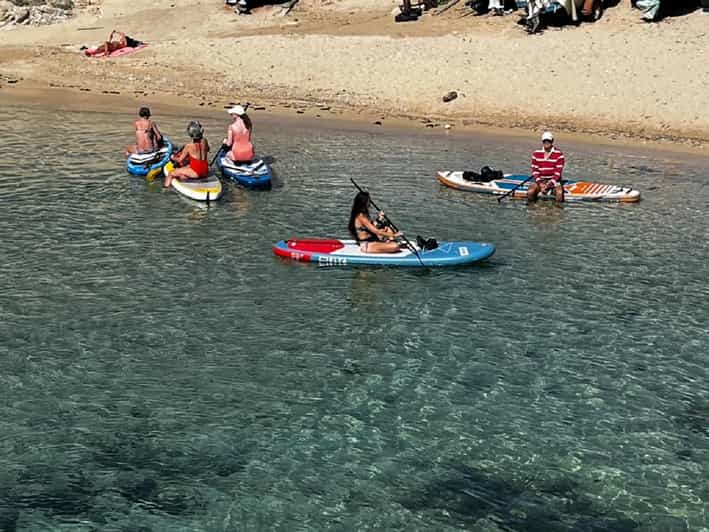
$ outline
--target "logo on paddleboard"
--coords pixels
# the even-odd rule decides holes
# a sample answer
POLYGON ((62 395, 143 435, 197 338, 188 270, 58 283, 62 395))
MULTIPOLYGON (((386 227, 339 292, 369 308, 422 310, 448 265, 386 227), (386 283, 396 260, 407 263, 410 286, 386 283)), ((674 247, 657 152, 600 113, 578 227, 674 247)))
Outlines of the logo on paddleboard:
POLYGON ((343 257, 327 256, 318 256, 318 264, 321 265, 330 266, 347 265, 347 259, 343 257))

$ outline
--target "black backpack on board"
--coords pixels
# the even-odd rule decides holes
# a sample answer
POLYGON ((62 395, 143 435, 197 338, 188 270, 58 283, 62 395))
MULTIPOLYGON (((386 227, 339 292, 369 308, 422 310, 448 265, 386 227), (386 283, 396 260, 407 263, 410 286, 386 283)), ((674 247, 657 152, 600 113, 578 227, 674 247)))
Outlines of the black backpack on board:
POLYGON ((480 173, 472 171, 463 171, 463 179, 468 181, 479 182, 489 182, 493 180, 501 179, 505 176, 501 170, 494 169, 488 166, 481 167, 480 173))

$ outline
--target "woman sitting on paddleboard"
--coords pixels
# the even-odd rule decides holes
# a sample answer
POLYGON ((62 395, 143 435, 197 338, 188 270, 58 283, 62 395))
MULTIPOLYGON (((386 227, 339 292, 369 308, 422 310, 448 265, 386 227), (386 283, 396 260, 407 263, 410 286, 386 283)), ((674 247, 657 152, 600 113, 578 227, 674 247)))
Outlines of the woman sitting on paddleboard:
POLYGON ((125 151, 126 156, 133 154, 144 154, 156 152, 159 148, 162 139, 162 135, 157 126, 150 118, 151 116, 150 109, 146 107, 139 108, 139 118, 134 123, 136 140, 136 144, 127 147, 125 151))
POLYGON ((209 163, 207 159, 207 155, 210 149, 207 140, 203 136, 203 128, 199 122, 191 121, 186 129, 193 142, 187 144, 177 153, 172 155, 171 158, 177 165, 187 165, 173 170, 167 175, 164 181, 164 187, 169 187, 174 179, 184 180, 206 178, 209 173, 209 163))
POLYGON ((370 202, 370 196, 368 192, 362 191, 356 195, 353 203, 348 226, 349 231, 356 240, 360 246, 360 250, 365 253, 394 253, 400 251, 400 245, 391 239, 400 236, 400 232, 393 232, 389 227, 382 229, 378 228, 372 221, 369 214, 370 202))
POLYGON ((231 150, 227 154, 232 161, 245 163, 253 161, 254 155, 254 149, 251 140, 251 135, 253 128, 252 122, 246 113, 246 108, 240 105, 236 105, 227 111, 233 116, 233 123, 228 127, 227 137, 222 143, 231 150))

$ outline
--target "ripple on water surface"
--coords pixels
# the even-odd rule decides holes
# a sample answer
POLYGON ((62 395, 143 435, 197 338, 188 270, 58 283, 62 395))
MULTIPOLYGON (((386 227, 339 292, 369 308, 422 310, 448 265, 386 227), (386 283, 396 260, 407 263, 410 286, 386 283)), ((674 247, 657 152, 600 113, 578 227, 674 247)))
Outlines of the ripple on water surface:
MULTIPOLYGON (((485 163, 522 172, 530 147, 485 140, 298 130, 257 130, 258 153, 272 157, 278 177, 271 192, 252 192, 230 187, 225 200, 207 209, 124 173, 121 147, 130 141, 131 116, 60 113, 49 144, 71 140, 65 152, 44 153, 33 146, 32 112, 9 111, 10 150, 40 154, 37 164, 22 169, 0 162, 1 246, 4 263, 0 328, 0 530, 302 530, 661 531, 700 530, 709 527, 705 465, 709 459, 709 388, 707 384, 707 164, 675 161, 659 154, 629 154, 586 148, 566 149, 570 174, 640 188, 645 199, 637 205, 535 205, 496 201, 439 187, 433 178, 438 168, 476 168, 485 163), (494 242, 498 251, 486 264, 454 270, 328 269, 283 261, 270 254, 273 242, 291 236, 343 236, 354 190, 349 178, 370 189, 376 201, 408 234, 494 242)), ((179 143, 185 120, 157 119, 179 143)), ((207 135, 215 144, 226 124, 206 119, 207 135)))

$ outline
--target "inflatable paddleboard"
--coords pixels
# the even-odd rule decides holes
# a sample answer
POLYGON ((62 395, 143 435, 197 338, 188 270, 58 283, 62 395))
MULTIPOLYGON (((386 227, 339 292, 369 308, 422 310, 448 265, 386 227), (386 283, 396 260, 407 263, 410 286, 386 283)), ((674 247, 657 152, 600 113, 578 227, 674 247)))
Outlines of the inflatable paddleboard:
POLYGON ((495 251, 494 244, 488 243, 463 241, 459 242, 441 242, 436 249, 428 250, 420 249, 416 244, 412 243, 420 258, 408 248, 403 248, 397 253, 363 253, 355 240, 293 238, 286 241, 278 241, 272 249, 276 255, 292 260, 316 263, 325 266, 347 266, 370 265, 421 267, 457 266, 474 263, 490 257, 495 251))
MULTIPOLYGON (((171 186, 179 193, 188 198, 198 201, 214 201, 219 199, 223 193, 223 188, 220 180, 215 175, 211 175, 203 179, 192 179, 181 181, 178 179, 172 179, 171 186)), ((165 176, 175 168, 171 161, 164 168, 165 176)))
POLYGON ((226 156, 225 151, 222 149, 216 159, 217 165, 223 177, 243 186, 249 188, 267 189, 271 187, 272 171, 270 167, 262 158, 248 163, 236 163, 226 156))
MULTIPOLYGON (((640 200, 640 191, 627 187, 581 181, 564 180, 565 201, 596 201, 619 202, 636 202, 640 200)), ((505 194, 529 177, 525 175, 511 174, 505 174, 502 179, 493 180, 488 182, 472 181, 464 179, 462 171, 439 171, 436 177, 441 184, 460 190, 496 195, 505 194)), ((525 199, 530 181, 514 191, 509 197, 525 199)), ((552 193, 538 196, 543 199, 555 199, 552 193)))
POLYGON ((163 137, 163 145, 158 151, 145 154, 132 154, 126 158, 126 169, 131 175, 140 176, 150 176, 153 178, 161 172, 164 166, 168 163, 173 152, 173 145, 167 137, 163 137))

